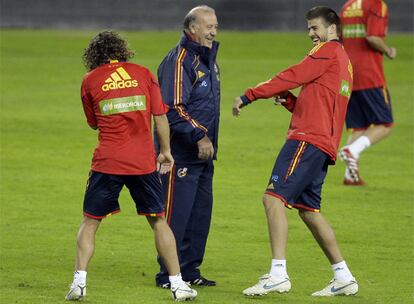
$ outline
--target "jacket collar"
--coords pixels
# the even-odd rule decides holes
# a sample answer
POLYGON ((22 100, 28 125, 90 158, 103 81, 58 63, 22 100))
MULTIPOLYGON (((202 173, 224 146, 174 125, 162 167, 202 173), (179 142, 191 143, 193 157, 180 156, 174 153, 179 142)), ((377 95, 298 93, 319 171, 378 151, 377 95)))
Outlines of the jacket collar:
POLYGON ((205 62, 214 62, 216 58, 219 46, 219 42, 213 41, 213 44, 211 49, 207 47, 203 46, 196 42, 190 39, 187 34, 183 31, 183 33, 180 42, 180 46, 181 46, 190 52, 200 56, 205 62))

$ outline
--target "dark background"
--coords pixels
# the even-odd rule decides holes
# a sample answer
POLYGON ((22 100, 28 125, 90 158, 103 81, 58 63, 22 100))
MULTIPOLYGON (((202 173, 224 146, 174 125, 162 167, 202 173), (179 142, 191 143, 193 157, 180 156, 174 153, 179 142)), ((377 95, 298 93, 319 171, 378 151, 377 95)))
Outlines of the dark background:
MULTIPOLYGON (((303 30, 305 26, 303 16, 307 10, 316 5, 327 5, 339 11, 345 1, 335 0, 326 1, 310 0, 220 0, 199 1, 187 0, 178 1, 162 0, 149 0, 143 1, 121 0, 0 0, 0 28, 93 28, 100 29, 105 28, 139 30, 173 30, 180 29, 185 14, 193 7, 202 4, 206 4, 214 8, 219 19, 220 29, 233 30, 303 30)), ((388 0, 387 2, 390 13, 390 31, 407 32, 413 32, 414 26, 413 18, 414 0, 388 0)))

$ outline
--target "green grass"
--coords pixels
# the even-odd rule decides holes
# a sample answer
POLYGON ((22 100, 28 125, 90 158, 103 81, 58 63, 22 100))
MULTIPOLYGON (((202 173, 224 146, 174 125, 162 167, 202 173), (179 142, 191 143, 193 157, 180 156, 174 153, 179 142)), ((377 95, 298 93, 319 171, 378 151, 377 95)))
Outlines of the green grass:
MULTIPOLYGON (((360 293, 352 298, 312 299, 309 294, 325 285, 332 276, 329 264, 294 210, 288 213, 290 229, 288 252, 288 268, 293 284, 292 292, 284 295, 273 294, 259 299, 245 299, 240 291, 254 282, 270 267, 270 251, 261 197, 276 156, 284 141, 290 117, 286 110, 272 106, 271 101, 261 101, 245 109, 238 120, 231 117, 231 101, 246 88, 271 77, 281 69, 299 61, 311 47, 305 33, 252 33, 222 32, 218 37, 222 43, 218 57, 222 75, 222 108, 219 159, 216 163, 214 213, 207 251, 202 270, 207 277, 218 280, 218 287, 199 290, 198 303, 413 303, 413 195, 414 183, 413 124, 414 76, 413 35, 390 34, 389 43, 398 48, 399 56, 395 61, 386 60, 385 66, 392 97, 396 124, 390 137, 364 153, 361 160, 361 172, 369 185, 360 189, 341 186, 344 167, 342 163, 330 169, 323 191, 323 211, 335 230, 343 254, 360 284, 360 293)), ((84 70, 80 58, 94 32, 1 30, 0 88, 1 108, 1 205, 0 299, 2 303, 64 303, 63 299, 72 278, 76 233, 82 217, 82 200, 92 152, 97 141, 95 132, 87 128, 79 97, 80 85, 84 70)), ((157 270, 152 234, 144 218, 137 216, 126 190, 121 196, 122 213, 105 220, 98 233, 96 253, 90 265, 88 279, 88 303, 164 303, 169 301, 169 292, 155 288, 153 277, 157 270)), ((134 62, 148 66, 155 74, 158 63, 179 38, 179 32, 124 32, 136 54, 134 62)))

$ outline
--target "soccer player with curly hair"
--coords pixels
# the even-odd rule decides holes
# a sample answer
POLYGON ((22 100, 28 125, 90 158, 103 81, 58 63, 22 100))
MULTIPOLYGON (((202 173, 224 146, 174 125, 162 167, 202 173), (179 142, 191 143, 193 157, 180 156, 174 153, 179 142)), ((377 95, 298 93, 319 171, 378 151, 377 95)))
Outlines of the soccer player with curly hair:
POLYGON ((181 278, 174 236, 164 217, 164 209, 161 184, 159 174, 164 174, 170 171, 174 163, 169 144, 169 127, 166 115, 168 108, 163 102, 158 82, 147 68, 127 61, 135 54, 128 48, 126 41, 113 31, 103 31, 92 39, 83 56, 84 63, 88 71, 83 80, 81 88, 81 98, 87 122, 91 128, 99 131, 99 142, 93 154, 92 166, 85 193, 83 211, 84 216, 77 237, 77 251, 74 278, 66 298, 68 300, 80 300, 86 296, 86 277, 88 265, 94 253, 96 233, 102 220, 108 216, 120 212, 118 198, 123 185, 127 187, 136 205, 137 214, 145 216, 154 232, 156 247, 168 270, 173 298, 178 301, 195 298, 198 292, 188 287, 181 278), (151 129, 151 118, 153 118, 160 144, 160 153, 156 156, 151 129))

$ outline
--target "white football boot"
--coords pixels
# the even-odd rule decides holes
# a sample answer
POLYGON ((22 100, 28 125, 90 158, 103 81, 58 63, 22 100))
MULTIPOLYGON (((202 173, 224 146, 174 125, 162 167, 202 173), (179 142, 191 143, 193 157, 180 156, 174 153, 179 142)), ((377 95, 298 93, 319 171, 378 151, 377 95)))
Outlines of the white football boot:
POLYGON ((330 283, 323 289, 319 291, 313 293, 312 296, 327 296, 348 295, 355 295, 358 291, 358 284, 354 277, 352 280, 347 282, 342 282, 334 279, 330 281, 330 283))
POLYGON ((183 280, 182 283, 173 286, 172 285, 170 291, 171 289, 172 298, 176 301, 190 301, 196 298, 197 294, 197 290, 191 289, 183 280))
POLYGON ((291 288, 291 283, 289 277, 282 279, 277 279, 273 277, 269 274, 266 274, 259 278, 259 282, 255 285, 244 290, 243 289, 243 294, 247 296, 258 296, 265 295, 271 292, 275 292, 282 293, 288 292, 291 288))
POLYGON ((358 158, 354 156, 346 146, 342 148, 341 148, 339 152, 339 155, 340 159, 346 163, 346 171, 343 183, 344 185, 357 186, 363 186, 366 184, 362 179, 360 176, 359 171, 358 158))
POLYGON ((69 291, 65 298, 66 300, 71 301, 80 301, 84 299, 86 295, 86 285, 84 284, 78 284, 76 285, 72 284, 70 285, 70 289, 69 291))

